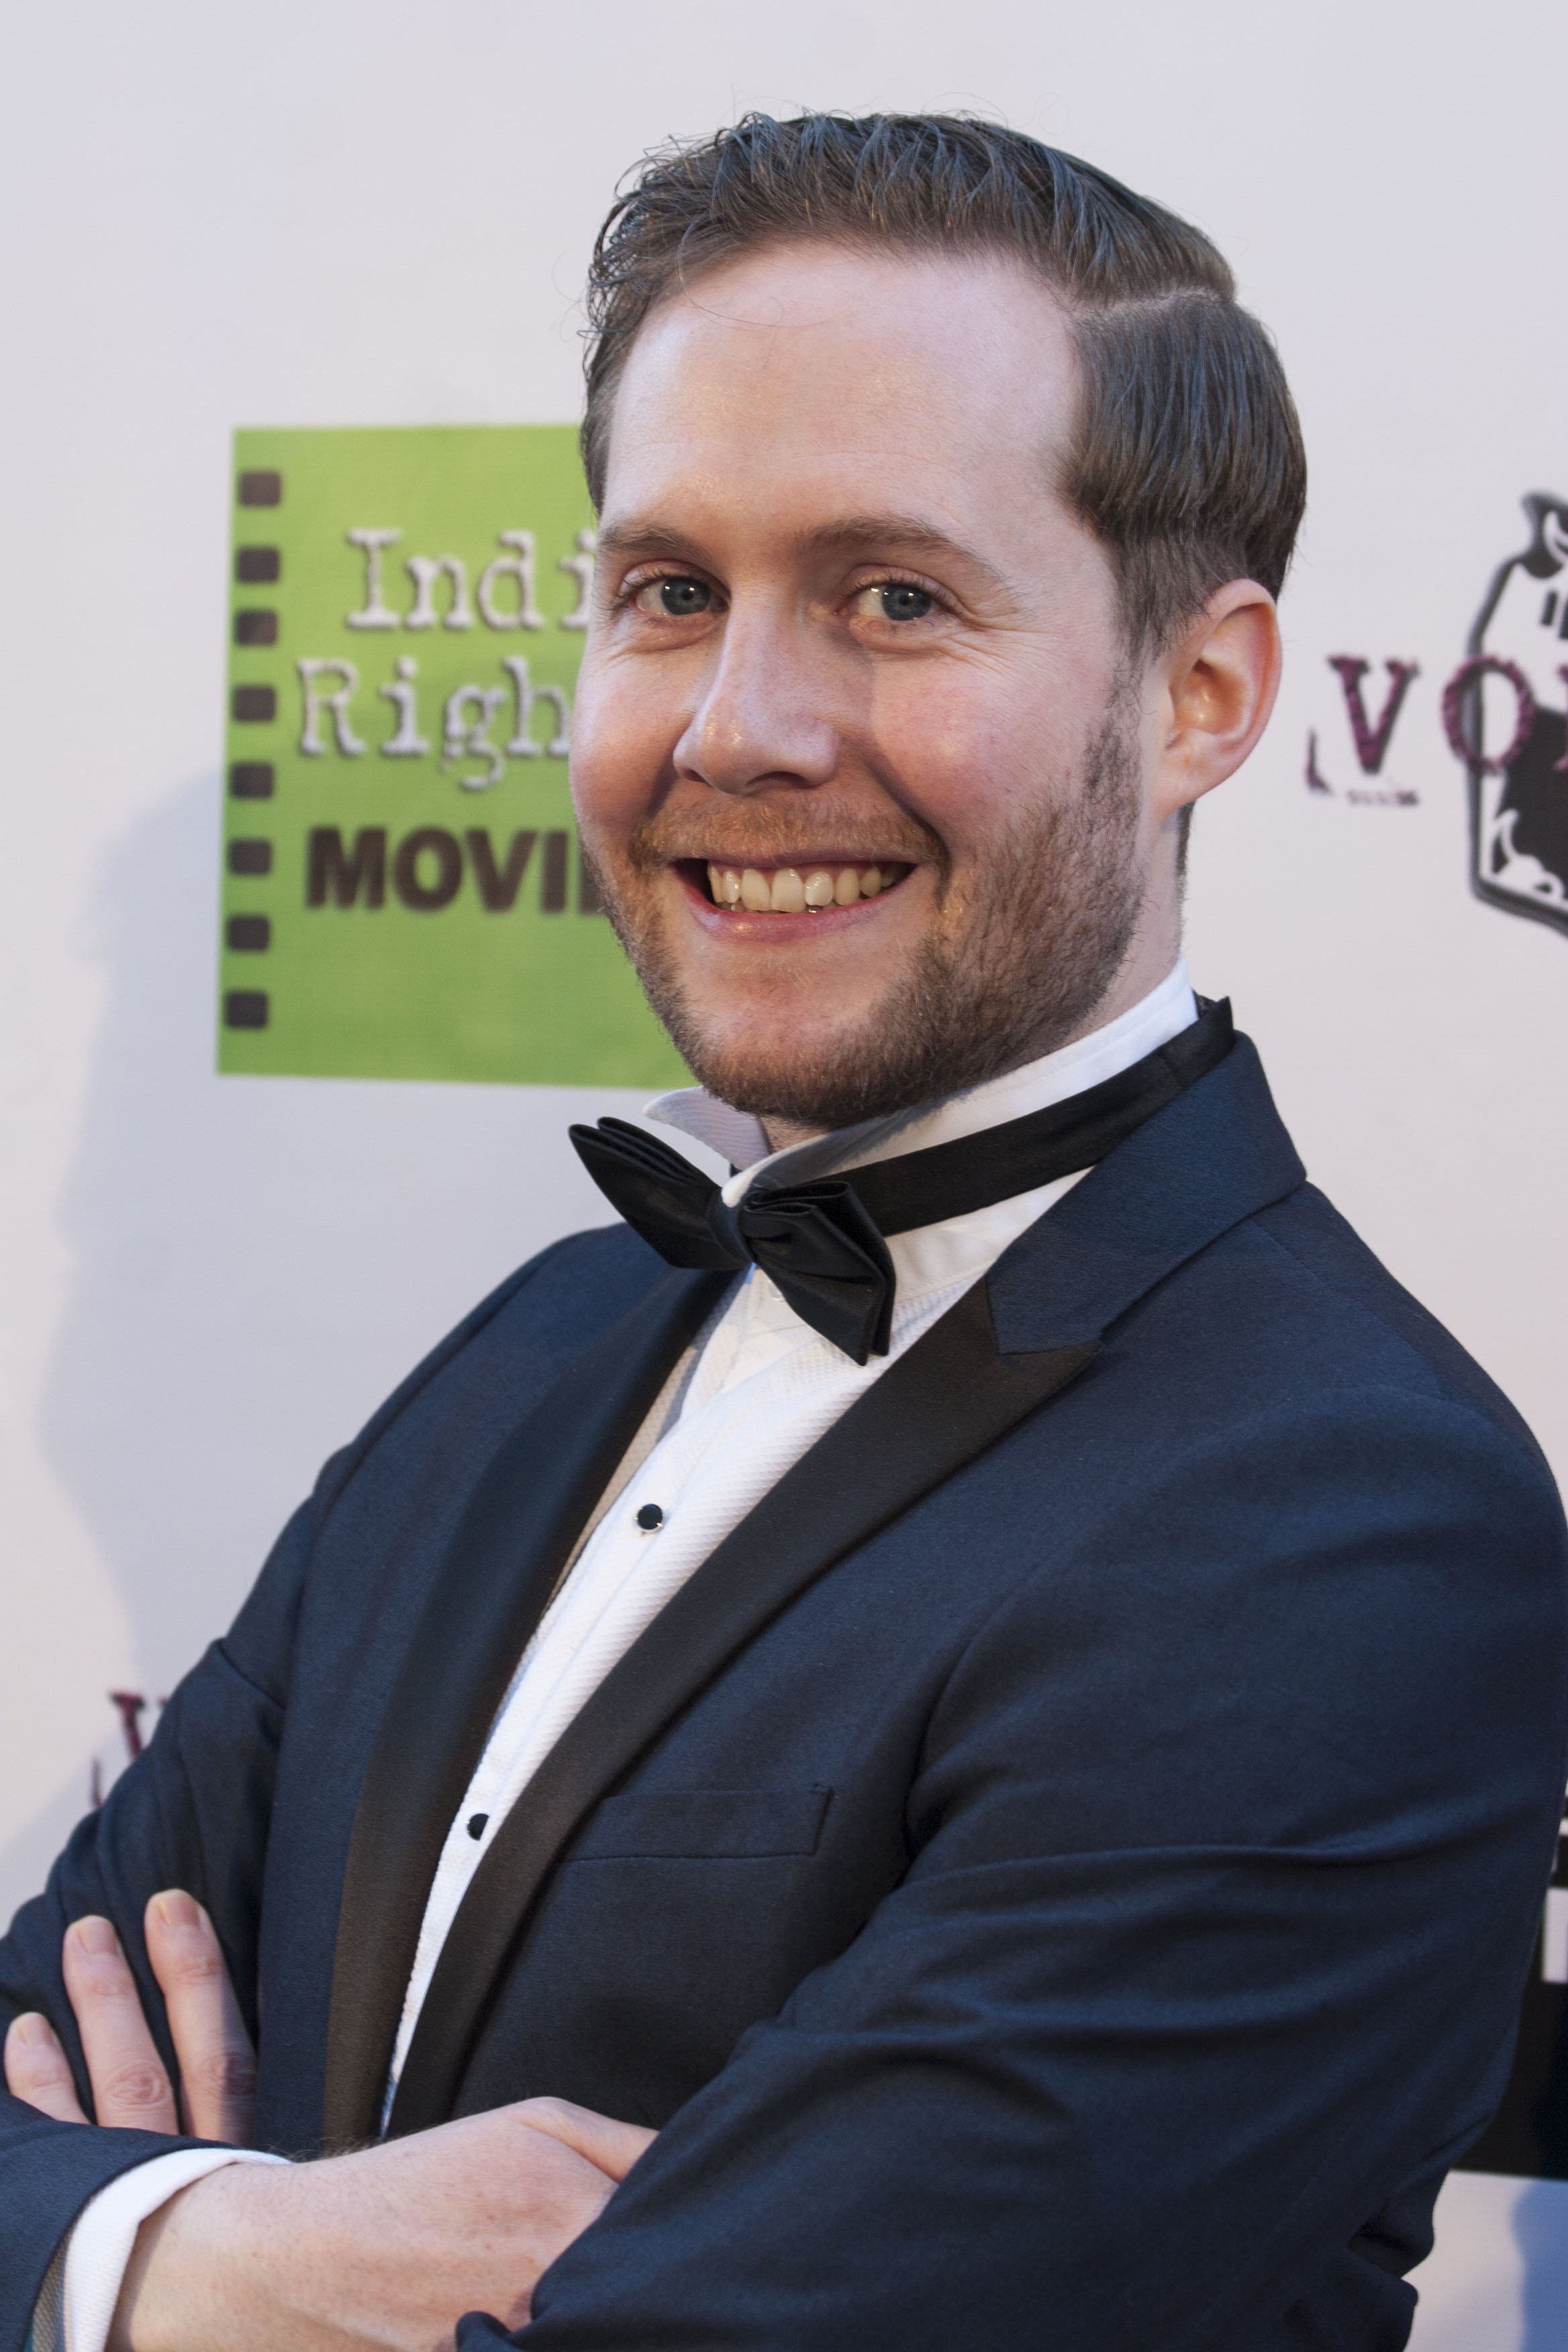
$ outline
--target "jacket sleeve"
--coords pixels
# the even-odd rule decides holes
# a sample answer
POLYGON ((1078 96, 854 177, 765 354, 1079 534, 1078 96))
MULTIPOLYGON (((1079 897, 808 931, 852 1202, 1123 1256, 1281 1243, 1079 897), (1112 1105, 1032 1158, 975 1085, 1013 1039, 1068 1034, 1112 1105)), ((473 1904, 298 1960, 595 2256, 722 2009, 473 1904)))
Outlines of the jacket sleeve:
MULTIPOLYGON (((1404 2344, 1415 2297, 1403 2283, 1441 2172, 1481 2126, 1500 2086, 1556 1831, 1564 1762, 1564 1529, 1549 1478, 1484 1416, 1437 1397, 1376 1391, 1291 1405, 1128 1482, 1128 1504, 1094 1533, 1092 1556, 1036 1567, 967 1646, 933 1715, 910 1815, 913 1864, 847 1949, 740 2041, 727 2067, 676 2116, 598 2221, 541 2280, 522 2352, 845 2351, 1247 2352, 1307 2343, 1358 2352, 1404 2344)), ((463 2352, 479 2352, 501 2323, 472 2315, 459 2332, 463 2352)))

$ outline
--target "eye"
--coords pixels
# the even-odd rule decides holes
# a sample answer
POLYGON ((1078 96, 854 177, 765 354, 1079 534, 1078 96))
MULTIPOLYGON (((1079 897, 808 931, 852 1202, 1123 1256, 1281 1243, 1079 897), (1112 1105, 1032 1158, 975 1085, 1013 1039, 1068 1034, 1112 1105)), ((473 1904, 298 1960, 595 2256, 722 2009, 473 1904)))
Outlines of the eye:
POLYGON ((928 592, 912 583, 893 582, 882 584, 875 592, 880 602, 885 617, 895 622, 915 621, 927 617, 934 608, 934 599, 928 592))
POLYGON ((681 575, 661 577, 641 583, 632 600, 643 612, 679 619, 696 616, 707 612, 712 604, 712 591, 707 583, 694 577, 681 575))
POLYGON ((910 624, 925 620, 940 609, 938 596, 914 581, 887 580, 868 583, 853 593, 852 606, 862 619, 879 623, 910 624))

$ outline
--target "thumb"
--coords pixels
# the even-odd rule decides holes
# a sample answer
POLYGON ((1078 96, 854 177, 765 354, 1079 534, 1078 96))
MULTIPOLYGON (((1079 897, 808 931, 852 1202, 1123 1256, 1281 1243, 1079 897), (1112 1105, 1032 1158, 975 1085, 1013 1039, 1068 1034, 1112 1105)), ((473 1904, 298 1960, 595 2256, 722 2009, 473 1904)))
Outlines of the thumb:
POLYGON ((524 2125, 565 2145, 618 2184, 658 2136, 655 2130, 609 2117, 560 2098, 540 2097, 519 2103, 510 2112, 524 2125))

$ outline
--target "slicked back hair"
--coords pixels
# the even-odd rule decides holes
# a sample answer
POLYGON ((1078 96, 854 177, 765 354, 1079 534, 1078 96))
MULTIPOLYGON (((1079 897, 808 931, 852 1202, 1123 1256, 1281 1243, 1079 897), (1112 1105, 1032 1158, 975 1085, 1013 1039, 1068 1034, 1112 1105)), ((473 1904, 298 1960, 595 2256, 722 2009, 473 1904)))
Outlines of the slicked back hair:
POLYGON ((756 112, 709 139, 656 151, 608 215, 595 246, 586 299, 590 326, 583 453, 592 497, 602 501, 614 395, 635 337, 653 309, 709 268, 761 247, 820 239, 871 251, 975 253, 1012 257, 1037 272, 1064 308, 1075 340, 1081 382, 1079 413, 1058 488, 1108 550, 1117 571, 1129 653, 1144 656, 1173 642, 1220 584, 1245 576, 1279 593, 1304 507, 1306 467, 1298 418, 1276 350, 1262 325, 1237 304, 1232 270, 1205 235, 1091 166, 1014 131, 964 117, 811 113, 784 121, 756 112))

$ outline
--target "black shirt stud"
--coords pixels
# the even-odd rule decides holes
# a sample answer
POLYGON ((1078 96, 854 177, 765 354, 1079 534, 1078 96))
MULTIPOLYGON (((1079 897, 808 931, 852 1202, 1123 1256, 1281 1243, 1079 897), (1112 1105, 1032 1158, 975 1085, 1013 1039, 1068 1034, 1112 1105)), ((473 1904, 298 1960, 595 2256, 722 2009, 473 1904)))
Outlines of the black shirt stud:
POLYGON ((664 1524, 665 1514, 660 1507, 653 1503, 648 1503, 640 1507, 636 1513, 636 1523, 643 1531, 649 1532, 657 1530, 664 1524))

